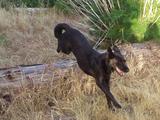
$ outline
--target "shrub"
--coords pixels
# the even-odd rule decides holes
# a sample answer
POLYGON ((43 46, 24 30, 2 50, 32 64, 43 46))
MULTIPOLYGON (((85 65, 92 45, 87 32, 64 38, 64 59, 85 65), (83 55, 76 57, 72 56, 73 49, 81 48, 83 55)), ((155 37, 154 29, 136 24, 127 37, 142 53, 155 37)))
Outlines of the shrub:
POLYGON ((69 13, 71 12, 71 7, 68 3, 67 0, 6 0, 8 1, 4 0, 0 0, 0 4, 1 8, 5 8, 8 9, 12 7, 25 7, 34 8, 39 7, 37 8, 42 7, 42 8, 45 7, 50 7, 48 8, 54 7, 59 11, 61 11, 68 14, 69 13))
POLYGON ((159 40, 160 36, 160 29, 159 31, 160 26, 159 28, 158 25, 155 23, 150 23, 147 28, 145 33, 144 34, 144 40, 148 41, 149 40, 154 40, 152 39, 156 40, 159 40))
POLYGON ((22 7, 20 6, 33 7, 31 8, 38 7, 53 7, 55 5, 56 1, 59 1, 57 0, 6 0, 8 1, 4 0, 0 0, 1 6, 1 7, 5 8, 11 6, 22 7))
MULTIPOLYGON (((148 39, 154 38, 158 39, 160 35, 150 35, 150 32, 146 32, 148 31, 148 27, 153 21, 157 23, 158 21, 158 17, 160 17, 157 11, 156 10, 160 11, 156 5, 158 2, 156 1, 151 3, 151 0, 148 1, 142 0, 96 0, 92 1, 88 0, 70 0, 71 5, 76 8, 74 9, 83 15, 87 18, 92 29, 91 30, 91 34, 97 36, 95 37, 100 38, 100 41, 96 41, 97 43, 101 43, 102 41, 110 44, 118 39, 119 39, 125 42, 141 42, 148 39), (148 13, 152 11, 152 16, 148 13)), ((153 30, 157 30, 153 32, 159 31, 158 30, 158 26, 157 29, 151 29, 153 30)))
POLYGON ((55 8, 60 11, 66 14, 72 13, 71 10, 72 12, 72 7, 67 1, 69 0, 57 0, 55 3, 55 8))

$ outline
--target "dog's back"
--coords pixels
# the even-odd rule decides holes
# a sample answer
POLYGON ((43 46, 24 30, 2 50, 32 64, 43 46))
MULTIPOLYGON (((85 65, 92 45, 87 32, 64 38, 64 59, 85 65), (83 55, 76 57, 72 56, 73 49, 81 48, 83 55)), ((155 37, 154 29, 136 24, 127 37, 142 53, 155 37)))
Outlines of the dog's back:
MULTIPOLYGON (((67 44, 69 42, 71 45, 72 43, 72 48, 74 47, 76 49, 80 47, 82 47, 85 52, 86 50, 86 52, 92 49, 92 48, 89 43, 89 42, 83 34, 78 30, 72 27, 65 23, 60 23, 56 25, 54 29, 54 33, 56 38, 57 38, 59 43, 62 42, 63 44, 67 44)), ((73 50, 72 52, 74 52, 73 50)))

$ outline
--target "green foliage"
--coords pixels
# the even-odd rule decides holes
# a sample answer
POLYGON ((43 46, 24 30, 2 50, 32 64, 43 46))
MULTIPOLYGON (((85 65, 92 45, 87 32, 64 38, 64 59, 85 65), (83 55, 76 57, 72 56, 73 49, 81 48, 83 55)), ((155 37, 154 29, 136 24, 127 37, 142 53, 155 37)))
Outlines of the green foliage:
MULTIPOLYGON (((25 5, 25 6, 34 8, 35 7, 52 7, 56 4, 54 3, 58 0, 18 0, 21 2, 19 2, 20 4, 18 5, 25 5)), ((18 1, 15 2, 17 5, 18 1)))
POLYGON ((33 7, 53 7, 58 0, 0 0, 1 6, 1 7, 5 8, 12 5, 13 6, 19 7, 23 6, 35 8, 33 7))
POLYGON ((160 27, 160 24, 159 26, 155 23, 150 23, 147 28, 145 33, 144 34, 144 40, 148 41, 149 40, 155 40, 160 41, 160 29, 159 31, 160 27))
POLYGON ((4 45, 7 44, 7 39, 5 35, 0 35, 0 45, 4 45))
POLYGON ((7 0, 0 0, 0 7, 5 8, 7 9, 13 5, 12 3, 11 5, 11 0, 5 1, 7 0))
POLYGON ((67 2, 69 0, 57 0, 55 3, 55 7, 56 9, 61 11, 67 14, 71 13, 72 9, 71 5, 67 2))
POLYGON ((117 40, 117 39, 122 40, 125 42, 142 42, 151 39, 160 39, 159 30, 160 23, 159 19, 160 7, 159 9, 160 3, 156 2, 157 1, 152 2, 151 0, 146 1, 144 0, 103 0, 105 1, 99 0, 94 1, 86 0, 70 0, 71 4, 75 7, 76 10, 87 18, 92 29, 91 30, 91 34, 96 36, 99 39, 101 39, 106 43, 110 42, 111 43, 117 40), (154 24, 152 23, 156 23, 156 27, 154 24), (152 24, 152 27, 151 26, 150 24, 152 24))
POLYGON ((17 7, 18 6, 19 8, 19 6, 24 5, 27 7, 38 7, 42 6, 43 0, 19 0, 19 2, 16 1, 15 3, 17 7), (17 5, 17 3, 18 3, 18 4, 17 5))
POLYGON ((144 40, 144 34, 147 28, 148 24, 147 22, 135 19, 133 21, 132 19, 132 23, 131 21, 132 25, 131 27, 132 33, 133 33, 135 37, 135 41, 133 42, 143 42, 144 40))
MULTIPOLYGON (((118 39, 124 40, 132 42, 136 41, 136 37, 133 32, 132 29, 133 24, 132 21, 138 19, 139 13, 140 8, 138 2, 132 1, 121 0, 121 4, 120 2, 121 8, 119 8, 115 0, 114 2, 113 0, 115 8, 111 9, 109 13, 106 12, 102 14, 99 14, 100 17, 103 21, 109 28, 107 31, 106 28, 104 28, 101 30, 97 32, 97 28, 95 28, 93 34, 98 33, 97 37, 101 37, 101 36, 105 31, 107 35, 107 39, 113 40, 114 41, 118 39)), ((99 22, 99 20, 97 19, 93 21, 99 22)), ((95 26, 92 23, 93 27, 95 26)), ((95 10, 97 13, 97 14, 99 13, 95 10)), ((93 19, 95 19, 94 16, 93 19)))
POLYGON ((71 7, 68 3, 67 0, 0 0, 0 6, 3 8, 9 9, 11 7, 25 7, 34 8, 39 7, 37 8, 42 7, 54 7, 58 10, 63 11, 65 13, 70 13, 71 11, 71 7))

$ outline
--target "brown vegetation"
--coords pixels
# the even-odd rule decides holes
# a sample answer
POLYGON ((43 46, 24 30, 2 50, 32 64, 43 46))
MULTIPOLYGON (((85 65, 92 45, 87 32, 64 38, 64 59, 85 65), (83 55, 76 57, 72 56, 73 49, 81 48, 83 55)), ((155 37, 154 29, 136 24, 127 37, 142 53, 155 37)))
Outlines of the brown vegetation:
MULTIPOLYGON (((61 70, 54 71, 60 74, 60 79, 54 81, 50 76, 50 83, 46 83, 42 85, 32 86, 28 88, 23 86, 17 89, 11 88, 0 89, 0 120, 60 120, 58 119, 65 120, 159 120, 160 116, 160 75, 160 46, 154 43, 147 43, 140 46, 135 44, 133 45, 123 45, 122 47, 127 52, 125 53, 131 71, 123 77, 119 77, 116 73, 112 75, 111 86, 113 93, 124 107, 113 112, 108 109, 104 95, 95 84, 95 80, 93 78, 89 77, 82 72, 77 67, 69 69, 67 73, 62 73, 61 70)), ((57 59, 64 57, 56 54, 56 42, 53 33, 53 26, 57 23, 63 21, 78 25, 77 21, 71 20, 73 18, 69 18, 61 14, 57 14, 51 10, 44 13, 37 14, 32 16, 24 12, 18 13, 7 11, 1 9, 0 12, 1 17, 0 20, 0 34, 4 36, 6 40, 0 45, 0 67, 8 67, 20 64, 50 63, 51 63, 57 59)), ((67 57, 72 57, 72 55, 67 57)), ((43 79, 42 75, 41 79, 43 79)))

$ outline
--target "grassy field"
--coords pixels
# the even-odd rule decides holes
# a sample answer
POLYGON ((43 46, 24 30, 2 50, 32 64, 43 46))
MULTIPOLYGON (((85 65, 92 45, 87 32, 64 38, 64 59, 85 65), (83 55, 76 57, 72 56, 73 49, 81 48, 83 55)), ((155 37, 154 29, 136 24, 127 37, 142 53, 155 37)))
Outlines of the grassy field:
MULTIPOLYGON (((31 89, 22 87, 19 91, 10 88, 0 89, 0 120, 159 120, 160 116, 160 76, 160 46, 154 43, 146 43, 149 45, 149 49, 135 49, 130 45, 126 45, 122 46, 128 51, 127 61, 130 68, 130 72, 121 78, 115 73, 113 74, 111 82, 111 89, 114 95, 122 105, 124 107, 114 112, 108 109, 104 95, 96 85, 94 79, 84 74, 78 67, 69 69, 67 73, 61 75, 60 79, 43 85, 35 86, 31 89), (10 103, 1 98, 3 95, 8 93, 12 95, 12 99, 10 103)), ((34 14, 35 13, 30 14, 25 11, 18 12, 11 10, 13 12, 0 9, 0 68, 9 67, 21 64, 51 63, 58 59, 66 57, 69 58, 75 58, 72 56, 60 55, 56 53, 56 47, 57 43, 53 33, 53 27, 60 22, 66 22, 82 30, 82 32, 87 33, 87 26, 83 26, 79 23, 80 19, 76 17, 68 17, 60 13, 55 13, 53 9, 34 14)))

